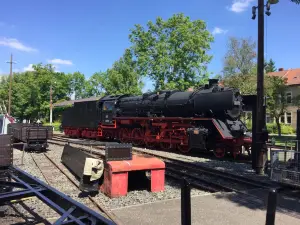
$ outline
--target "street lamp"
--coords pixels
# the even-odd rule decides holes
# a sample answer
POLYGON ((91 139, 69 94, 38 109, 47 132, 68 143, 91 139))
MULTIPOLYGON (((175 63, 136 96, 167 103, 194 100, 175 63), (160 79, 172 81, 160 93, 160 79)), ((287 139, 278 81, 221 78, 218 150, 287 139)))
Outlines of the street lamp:
MULTIPOLYGON (((52 101, 53 89, 52 84, 51 82, 50 89, 50 127, 52 124, 53 110, 53 99, 52 101)), ((56 84, 56 82, 53 82, 53 84, 56 84)))
POLYGON ((10 74, 9 89, 9 102, 8 111, 8 115, 12 116, 11 115, 11 103, 12 83, 13 74, 12 69, 12 64, 16 64, 16 62, 13 62, 13 56, 11 53, 10 61, 5 62, 10 64, 10 74))
POLYGON ((266 142, 268 138, 268 133, 266 127, 266 110, 265 112, 266 102, 264 96, 264 7, 266 6, 267 12, 266 10, 266 15, 271 16, 270 9, 270 4, 275 4, 279 2, 278 0, 268 0, 266 5, 264 5, 264 0, 258 0, 258 4, 257 7, 252 7, 252 19, 254 20, 256 17, 256 8, 258 11, 258 34, 257 67, 257 94, 256 121, 255 126, 256 124, 256 131, 253 139, 254 143, 253 148, 253 154, 255 154, 256 162, 256 174, 263 174, 264 172, 265 166, 267 162, 267 149, 266 142))

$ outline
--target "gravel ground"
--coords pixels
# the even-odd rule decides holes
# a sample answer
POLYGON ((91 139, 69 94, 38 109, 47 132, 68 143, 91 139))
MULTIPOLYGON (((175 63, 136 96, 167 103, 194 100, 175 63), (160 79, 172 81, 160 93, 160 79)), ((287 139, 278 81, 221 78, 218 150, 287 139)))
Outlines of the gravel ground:
MULTIPOLYGON (((24 163, 22 166, 21 163, 22 151, 15 149, 14 152, 14 164, 34 176, 49 184, 55 188, 76 200, 95 210, 96 210, 87 197, 80 197, 80 191, 53 165, 43 154, 37 153, 30 153, 26 152, 24 158, 24 163), (32 157, 35 159, 42 171, 37 167, 32 157), (45 175, 47 179, 44 178, 45 175)), ((164 200, 180 198, 181 194, 180 186, 177 181, 175 181, 166 177, 165 186, 165 191, 156 193, 153 193, 146 190, 137 190, 129 191, 127 196, 111 199, 100 192, 93 198, 101 205, 110 210, 129 206, 149 203, 164 200)), ((255 174, 252 170, 251 165, 242 163, 215 160, 193 156, 187 156, 173 152, 167 152, 155 150, 150 150, 142 148, 136 148, 143 151, 174 158, 184 161, 198 163, 205 166, 238 174, 252 176, 255 174)), ((34 197, 20 203, 14 203, 13 206, 8 206, 0 207, 0 224, 12 224, 10 223, 2 223, 1 218, 4 215, 14 215, 14 221, 25 219, 17 215, 20 214, 27 217, 27 220, 33 217, 32 212, 37 212, 42 218, 57 218, 58 214, 39 200, 34 197), (30 213, 27 208, 31 209, 30 213)), ((60 161, 63 147, 55 144, 50 144, 49 149, 46 154, 52 159, 71 177, 79 184, 79 182, 60 161)), ((210 193, 195 189, 192 189, 191 194, 193 196, 206 195, 210 193)), ((9 220, 10 217, 5 217, 9 220)))
MULTIPOLYGON (((114 209, 134 205, 153 202, 163 200, 178 198, 180 198, 181 194, 181 190, 179 185, 173 180, 166 179, 165 186, 165 191, 161 192, 153 193, 146 190, 129 191, 127 196, 112 199, 108 197, 100 192, 94 197, 97 201, 99 203, 103 205, 109 209, 114 209)), ((61 165, 66 173, 71 176, 74 177, 60 162, 60 158, 63 150, 63 146, 53 145, 49 145, 51 150, 47 154, 58 163, 61 165)), ((204 195, 209 193, 196 189, 192 189, 191 194, 193 196, 204 195)))
MULTIPOLYGON (((98 211, 88 198, 89 197, 80 197, 80 191, 53 165, 42 153, 30 153, 26 152, 24 156, 24 161, 21 165, 22 151, 14 148, 14 165, 45 182, 74 199, 95 210, 98 211), (40 169, 36 166, 36 162, 39 165, 40 169)), ((146 190, 134 190, 128 192, 127 196, 111 199, 100 192, 94 196, 95 200, 109 210, 130 206, 160 201, 161 200, 173 199, 180 198, 181 194, 180 186, 173 180, 166 179, 164 192, 153 193, 146 190)), ((57 213, 47 206, 41 201, 35 197, 18 202, 14 202, 12 205, 0 206, 0 219, 1 225, 27 221, 27 223, 34 221, 42 222, 45 218, 54 220, 60 216, 57 213)), ((52 159, 71 177, 79 184, 79 182, 60 161, 63 148, 62 146, 54 145, 51 144, 46 154, 52 159)), ((193 196, 205 195, 210 193, 195 189, 192 189, 191 194, 193 196)))

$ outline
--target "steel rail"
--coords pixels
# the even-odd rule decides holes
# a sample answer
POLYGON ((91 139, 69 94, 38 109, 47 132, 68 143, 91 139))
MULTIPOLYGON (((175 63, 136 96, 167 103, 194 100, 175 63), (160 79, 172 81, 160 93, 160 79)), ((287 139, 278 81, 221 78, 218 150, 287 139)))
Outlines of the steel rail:
MULTIPOLYGON (((123 225, 123 223, 117 218, 113 212, 109 211, 103 206, 98 203, 94 198, 89 195, 88 196, 88 197, 93 204, 101 211, 105 214, 114 222, 118 225, 123 225)), ((47 155, 48 154, 43 153, 46 158, 59 170, 63 173, 72 184, 76 186, 79 191, 79 186, 68 174, 64 172, 62 168, 47 155)))

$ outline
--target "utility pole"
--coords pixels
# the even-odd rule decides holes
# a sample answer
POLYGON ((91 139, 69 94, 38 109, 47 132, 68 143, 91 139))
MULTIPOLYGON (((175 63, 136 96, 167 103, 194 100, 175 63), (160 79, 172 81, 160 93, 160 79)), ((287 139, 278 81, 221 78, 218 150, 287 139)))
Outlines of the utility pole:
MULTIPOLYGON (((268 133, 266 127, 266 103, 264 95, 264 9, 265 5, 264 4, 264 0, 258 0, 258 4, 257 7, 253 6, 252 9, 252 19, 254 20, 256 17, 256 8, 258 11, 258 47, 257 54, 258 52, 257 59, 257 105, 256 110, 257 114, 256 115, 256 131, 254 140, 256 142, 254 146, 255 148, 253 152, 256 156, 256 174, 263 174, 266 167, 267 159, 267 154, 268 150, 266 144, 268 137, 268 133)), ((271 16, 270 9, 270 4, 274 4, 278 3, 278 0, 268 0, 266 6, 267 10, 266 15, 271 16)))
POLYGON ((52 85, 51 83, 50 90, 50 127, 52 124, 52 106, 53 108, 52 102, 53 104, 52 99, 52 85))
POLYGON ((13 77, 12 70, 12 66, 13 62, 14 64, 16 63, 14 62, 13 61, 13 57, 11 53, 10 61, 5 62, 10 64, 10 76, 9 91, 9 102, 8 111, 8 115, 11 115, 11 100, 12 84, 12 75, 13 77))

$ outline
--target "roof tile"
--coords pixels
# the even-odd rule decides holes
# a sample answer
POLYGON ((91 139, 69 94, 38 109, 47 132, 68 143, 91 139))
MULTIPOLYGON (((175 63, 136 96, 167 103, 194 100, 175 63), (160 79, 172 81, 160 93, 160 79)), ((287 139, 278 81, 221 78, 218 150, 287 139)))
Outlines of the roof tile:
POLYGON ((287 85, 300 85, 300 68, 296 69, 292 69, 286 70, 275 72, 268 73, 269 76, 277 76, 288 79, 287 80, 287 85))

